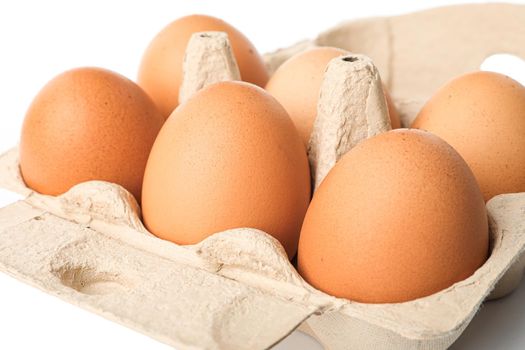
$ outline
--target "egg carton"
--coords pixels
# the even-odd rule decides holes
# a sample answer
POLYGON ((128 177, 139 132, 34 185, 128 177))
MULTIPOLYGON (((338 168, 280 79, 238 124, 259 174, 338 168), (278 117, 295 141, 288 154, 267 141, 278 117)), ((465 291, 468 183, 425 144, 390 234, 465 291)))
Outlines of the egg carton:
MULTIPOLYGON (((453 343, 467 326, 485 299, 507 295, 520 283, 525 267, 525 193, 500 195, 487 202, 491 236, 491 253, 486 263, 468 278, 430 296, 398 304, 366 304, 333 297, 315 289, 303 280, 289 261, 280 243, 268 234, 252 228, 240 228, 217 233, 196 245, 182 246, 156 238, 142 225, 139 207, 132 195, 118 185, 100 181, 85 182, 56 197, 39 194, 26 187, 19 171, 18 150, 15 148, 0 156, 0 186, 23 195, 25 199, 0 209, 0 270, 62 299, 141 332, 178 349, 268 349, 299 327, 316 338, 328 349, 445 349, 453 343)), ((443 83, 453 76, 478 68, 485 57, 496 52, 509 52, 525 58, 525 5, 484 4, 440 8, 402 16, 367 19, 344 23, 320 35, 316 38, 264 56, 271 71, 292 54, 317 45, 330 45, 365 54, 352 54, 332 60, 327 68, 320 95, 317 117, 309 146, 309 153, 314 185, 318 184, 338 159, 360 141, 390 128, 379 72, 393 96, 405 125, 409 124, 425 100, 443 83)), ((202 87, 217 81, 239 79, 239 72, 225 33, 196 33, 187 46, 180 100, 185 100, 202 87)))

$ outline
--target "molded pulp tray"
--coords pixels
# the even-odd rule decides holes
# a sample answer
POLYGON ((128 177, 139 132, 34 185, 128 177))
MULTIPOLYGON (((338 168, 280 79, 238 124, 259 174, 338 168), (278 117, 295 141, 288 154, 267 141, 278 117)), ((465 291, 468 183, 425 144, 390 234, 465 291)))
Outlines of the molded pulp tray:
MULTIPOLYGON (((0 157, 0 186, 25 195, 25 199, 0 209, 0 270, 60 298, 139 331, 179 349, 267 349, 298 327, 314 336, 328 349, 445 349, 459 337, 486 298, 504 296, 518 285, 525 267, 525 193, 500 195, 487 203, 491 230, 491 255, 487 262, 470 277, 434 295, 404 303, 371 305, 335 298, 316 290, 303 281, 288 260, 280 244, 264 232, 247 228, 220 232, 193 246, 179 246, 152 236, 141 223, 139 207, 131 195, 118 185, 97 181, 79 184, 61 196, 51 197, 33 192, 24 185, 18 167, 18 152, 15 148, 0 157)), ((426 99, 441 85, 453 76, 478 68, 484 58, 493 53, 506 52, 525 57, 525 5, 484 4, 442 8, 396 17, 367 19, 345 23, 322 34, 317 38, 265 56, 271 71, 291 55, 314 45, 332 45, 371 56, 355 55, 352 65, 335 58, 327 69, 319 103, 319 111, 310 143, 309 154, 316 184, 341 155, 362 139, 389 129, 379 71, 401 114, 404 125, 408 125, 426 99), (352 104, 351 109, 326 111, 344 96, 352 104), (334 144, 343 145, 345 150, 334 152, 334 144), (348 135, 346 128, 365 131, 348 135), (340 123, 345 118, 353 118, 350 123, 340 123)), ((226 37, 211 32, 209 43, 193 41, 195 48, 188 47, 185 65, 185 95, 211 82, 202 80, 202 68, 223 74, 206 74, 219 80, 233 78, 238 74, 226 37), (228 59, 225 64, 191 66, 200 49, 202 58, 220 55, 228 59)))

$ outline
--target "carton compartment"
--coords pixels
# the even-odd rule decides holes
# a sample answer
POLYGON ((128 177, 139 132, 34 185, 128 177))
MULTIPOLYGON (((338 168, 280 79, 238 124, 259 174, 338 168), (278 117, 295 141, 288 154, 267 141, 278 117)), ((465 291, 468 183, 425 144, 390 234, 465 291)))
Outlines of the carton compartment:
POLYGON ((124 292, 127 288, 126 283, 121 280, 117 273, 100 272, 93 268, 83 266, 81 267, 74 267, 65 265, 53 272, 61 280, 62 284, 75 290, 80 293, 90 295, 99 295, 124 292))
POLYGON ((286 336, 318 308, 290 301, 261 289, 218 275, 213 264, 202 263, 191 249, 182 248, 129 228, 121 227, 125 234, 112 236, 109 228, 105 233, 89 228, 95 221, 87 225, 61 218, 43 209, 36 208, 24 201, 20 201, 0 210, 0 270, 49 293, 180 349, 203 348, 267 349, 286 336))
POLYGON ((323 32, 311 40, 304 40, 290 47, 266 54, 265 59, 271 72, 275 71, 283 62, 294 54, 315 46, 333 46, 369 56, 377 66, 384 82, 390 92, 400 114, 402 125, 409 126, 425 101, 440 87, 454 77, 473 70, 478 70, 486 58, 497 53, 511 54, 525 61, 525 46, 522 41, 525 36, 525 6, 517 4, 503 3, 488 3, 484 4, 469 4, 443 7, 390 17, 375 17, 346 21, 323 32))
POLYGON ((91 237, 86 237, 76 240, 62 247, 53 257, 50 264, 50 271, 64 286, 72 289, 80 293, 90 295, 102 295, 116 293, 123 293, 135 287, 138 277, 134 271, 124 271, 117 263, 124 265, 127 261, 122 261, 118 262, 118 257, 114 256, 116 250, 112 247, 102 244, 91 237), (134 274, 133 278, 129 277, 134 274))

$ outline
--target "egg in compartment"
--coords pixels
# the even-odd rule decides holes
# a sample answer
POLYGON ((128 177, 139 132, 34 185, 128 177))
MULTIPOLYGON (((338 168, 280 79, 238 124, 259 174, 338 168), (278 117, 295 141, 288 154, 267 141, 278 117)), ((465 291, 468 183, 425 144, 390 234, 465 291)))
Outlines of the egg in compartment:
POLYGON ((466 74, 451 81, 440 89, 424 106, 413 123, 411 127, 427 130, 441 137, 455 148, 467 162, 477 179, 486 201, 498 194, 520 192, 525 192, 525 87, 515 80, 498 73, 478 71, 466 74))
POLYGON ((180 18, 167 25, 150 43, 143 56, 138 75, 138 83, 153 99, 163 115, 167 118, 178 104, 179 96, 179 90, 183 77, 183 63, 186 47, 192 34, 205 31, 218 31, 227 33, 243 81, 249 82, 263 87, 268 79, 268 73, 262 58, 253 45, 241 32, 221 19, 204 15, 192 15, 180 18))
POLYGON ((63 73, 51 80, 37 95, 28 109, 22 128, 20 143, 20 168, 25 183, 31 188, 43 194, 57 195, 65 192, 78 183, 91 180, 103 180, 119 184, 132 193, 136 199, 140 199, 144 170, 149 153, 157 134, 162 126, 164 119, 152 101, 139 86, 119 74, 101 68, 77 68, 63 73))
POLYGON ((306 151, 294 126, 287 113, 277 101, 262 89, 246 82, 220 82, 202 89, 174 111, 165 123, 154 144, 145 171, 142 200, 143 219, 148 229, 158 237, 180 244, 194 244, 215 233, 233 228, 248 227, 263 230, 279 240, 290 258, 295 256, 300 229, 310 198, 310 174, 306 151))
POLYGON ((486 208, 481 192, 470 169, 458 153, 444 141, 430 133, 418 130, 396 129, 367 139, 345 154, 328 174, 314 195, 306 215, 300 237, 298 256, 298 269, 302 276, 315 287, 331 295, 365 303, 387 303, 402 302, 430 295, 472 275, 487 259, 489 238, 486 208))
MULTIPOLYGON (((289 113, 302 138, 305 145, 308 145, 317 113, 317 105, 321 86, 326 68, 329 62, 333 59, 337 57, 349 54, 349 52, 338 48, 330 47, 316 47, 297 54, 291 57, 280 66, 271 77, 266 86, 265 89, 277 99, 289 113)), ((384 91, 391 122, 392 128, 400 128, 400 123, 399 115, 388 92, 384 87, 384 91)))

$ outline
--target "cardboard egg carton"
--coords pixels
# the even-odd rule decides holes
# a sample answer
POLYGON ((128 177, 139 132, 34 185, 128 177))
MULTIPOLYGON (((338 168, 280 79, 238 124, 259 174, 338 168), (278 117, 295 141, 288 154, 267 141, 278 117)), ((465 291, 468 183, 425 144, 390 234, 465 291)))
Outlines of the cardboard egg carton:
MULTIPOLYGON (((296 272, 279 242, 269 235, 256 229, 242 228, 220 232, 195 245, 181 246, 156 238, 147 231, 140 219, 140 209, 134 198, 119 185, 98 181, 81 183, 62 195, 55 197, 38 194, 25 186, 18 167, 18 152, 15 148, 0 156, 0 186, 24 195, 25 199, 0 209, 0 270, 62 299, 141 332, 178 349, 268 349, 298 327, 316 338, 328 349, 445 349, 456 340, 487 297, 501 297, 513 290, 522 278, 525 265, 525 193, 500 195, 487 202, 491 236, 491 253, 488 261, 470 277, 430 296, 399 304, 365 304, 333 297, 311 287, 296 272)), ((360 141, 390 128, 381 79, 391 91, 404 123, 408 124, 424 101, 444 82, 454 76, 477 68, 484 58, 493 52, 509 52, 525 58, 525 6, 488 4, 442 8, 397 17, 369 19, 345 23, 320 35, 317 39, 266 55, 269 68, 274 69, 293 53, 317 45, 331 45, 366 54, 352 54, 331 60, 320 93, 318 112, 309 146, 309 152, 314 184, 318 184, 338 159, 360 141)), ((217 81, 240 78, 226 35, 212 32, 195 34, 187 46, 181 100, 185 100, 202 87, 217 81)))

